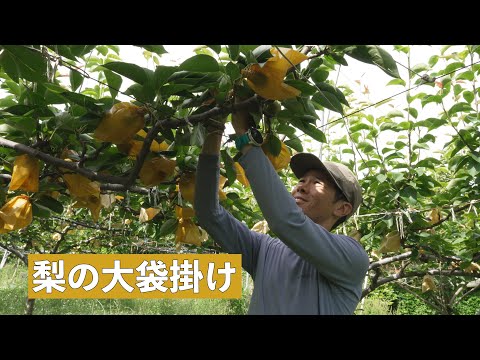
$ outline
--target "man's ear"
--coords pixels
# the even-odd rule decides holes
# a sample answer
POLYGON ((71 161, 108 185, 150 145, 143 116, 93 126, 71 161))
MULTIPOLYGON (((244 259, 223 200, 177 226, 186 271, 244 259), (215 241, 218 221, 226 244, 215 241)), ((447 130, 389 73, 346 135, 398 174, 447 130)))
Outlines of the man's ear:
POLYGON ((336 217, 337 215, 340 219, 341 218, 350 214, 351 213, 353 208, 351 204, 345 201, 339 201, 335 206, 334 213, 336 217))

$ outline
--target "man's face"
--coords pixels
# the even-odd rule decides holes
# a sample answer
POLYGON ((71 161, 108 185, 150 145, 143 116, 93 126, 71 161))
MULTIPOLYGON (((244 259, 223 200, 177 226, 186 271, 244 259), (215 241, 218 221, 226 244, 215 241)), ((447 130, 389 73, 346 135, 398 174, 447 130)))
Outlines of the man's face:
POLYGON ((329 177, 319 170, 309 170, 299 180, 298 184, 293 188, 292 193, 297 205, 303 210, 303 212, 317 224, 323 224, 334 216, 335 206, 335 202, 336 186, 329 177))

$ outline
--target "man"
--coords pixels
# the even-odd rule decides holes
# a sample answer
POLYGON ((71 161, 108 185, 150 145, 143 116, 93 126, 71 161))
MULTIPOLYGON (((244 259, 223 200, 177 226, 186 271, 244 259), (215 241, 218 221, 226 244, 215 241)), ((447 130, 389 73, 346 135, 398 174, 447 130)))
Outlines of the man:
POLYGON ((362 201, 360 185, 348 168, 340 164, 322 162, 312 154, 300 153, 291 158, 291 168, 299 180, 292 193, 288 192, 272 165, 259 146, 261 139, 255 129, 249 128, 247 115, 238 113, 232 115, 232 124, 238 136, 236 144, 242 155, 238 161, 244 169, 254 195, 270 228, 279 238, 252 231, 244 224, 236 219, 219 204, 218 195, 219 171, 219 155, 223 130, 210 129, 203 146, 198 162, 194 206, 199 223, 222 248, 224 252, 242 254, 242 266, 254 279, 254 287, 248 314, 353 314, 361 298, 362 284, 369 265, 368 256, 360 244, 348 236, 333 234, 329 232, 354 213, 362 201))

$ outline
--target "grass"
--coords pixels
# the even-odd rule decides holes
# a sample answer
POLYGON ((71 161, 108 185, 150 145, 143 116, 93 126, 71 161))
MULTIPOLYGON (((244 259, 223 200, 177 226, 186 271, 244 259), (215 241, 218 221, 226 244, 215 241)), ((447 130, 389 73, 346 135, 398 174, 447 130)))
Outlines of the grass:
POLYGON ((364 299, 363 308, 361 302, 358 306, 355 312, 356 315, 393 315, 389 310, 389 302, 376 298, 368 298, 368 297, 364 299))
MULTIPOLYGON (((246 292, 241 299, 36 299, 33 314, 38 315, 241 315, 247 313, 250 296, 246 292)), ((0 269, 0 315, 13 315, 24 314, 27 295, 27 268, 22 264, 8 263, 4 268, 0 269)))

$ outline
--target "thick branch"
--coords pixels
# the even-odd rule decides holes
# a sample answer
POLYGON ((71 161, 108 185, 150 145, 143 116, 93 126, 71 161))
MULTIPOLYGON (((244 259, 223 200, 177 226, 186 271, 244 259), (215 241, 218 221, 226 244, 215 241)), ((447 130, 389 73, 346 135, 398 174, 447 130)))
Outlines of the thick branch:
POLYGON ((434 276, 442 275, 443 276, 458 276, 473 277, 480 278, 480 273, 469 273, 459 270, 443 270, 433 269, 435 270, 417 271, 413 271, 405 273, 400 273, 396 274, 380 279, 373 284, 372 284, 362 292, 362 298, 370 293, 377 288, 387 283, 398 280, 404 278, 414 277, 418 277, 423 276, 427 274, 434 276))
POLYGON ((20 152, 25 153, 33 157, 41 160, 49 164, 59 167, 65 168, 73 172, 78 173, 84 176, 93 181, 98 181, 106 183, 112 183, 125 184, 127 179, 122 177, 112 176, 99 174, 93 171, 78 167, 78 164, 73 162, 68 162, 64 160, 60 159, 44 153, 38 150, 25 145, 8 140, 0 136, 0 146, 10 148, 20 152))
POLYGON ((116 231, 118 232, 129 231, 129 230, 114 228, 104 228, 97 224, 88 224, 73 220, 65 218, 63 218, 55 216, 52 216, 48 219, 55 219, 70 223, 87 228, 91 228, 92 229, 108 231, 112 232, 116 231))
POLYGON ((455 301, 454 305, 458 304, 463 298, 479 290, 480 288, 480 283, 479 281, 478 285, 466 292, 455 301))
POLYGON ((452 308, 453 308, 454 304, 455 304, 455 300, 460 293, 461 293, 464 288, 464 285, 461 285, 455 292, 452 296, 448 304, 449 307, 452 308))
POLYGON ((101 184, 100 186, 100 190, 103 191, 108 191, 106 190, 122 192, 128 191, 130 192, 137 193, 147 195, 149 194, 149 189, 136 186, 132 186, 128 187, 127 185, 117 184, 101 184))
POLYGON ((386 264, 397 261, 405 259, 410 257, 412 253, 413 252, 409 251, 402 254, 387 258, 379 260, 379 261, 371 263, 369 267, 369 270, 371 270, 386 264))
POLYGON ((8 246, 1 244, 0 243, 0 247, 1 247, 12 253, 23 261, 26 266, 28 266, 28 256, 22 252, 21 251, 21 250, 17 248, 12 246, 8 246))

